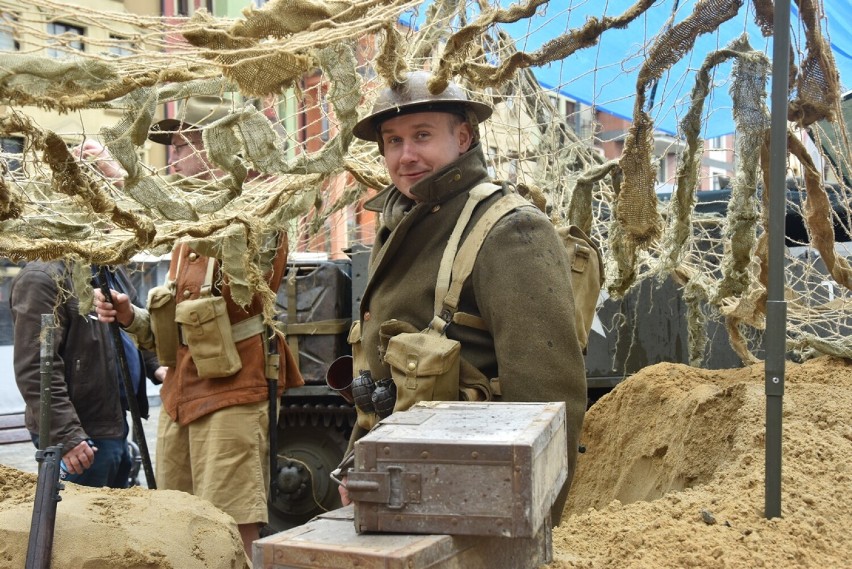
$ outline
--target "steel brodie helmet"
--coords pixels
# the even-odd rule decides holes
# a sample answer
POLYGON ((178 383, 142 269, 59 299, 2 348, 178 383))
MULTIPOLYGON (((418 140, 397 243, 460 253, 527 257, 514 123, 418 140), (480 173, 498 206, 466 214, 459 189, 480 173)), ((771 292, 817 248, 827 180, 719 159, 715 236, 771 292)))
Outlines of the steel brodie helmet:
POLYGON ((463 116, 473 127, 475 140, 478 123, 491 117, 492 111, 490 105, 469 100, 463 89, 456 83, 450 82, 444 91, 434 96, 429 90, 428 83, 431 76, 428 71, 415 71, 409 73, 407 79, 396 87, 384 89, 376 100, 371 113, 357 123, 353 129, 353 134, 360 139, 381 143, 378 128, 383 122, 396 116, 418 112, 447 112, 463 116))

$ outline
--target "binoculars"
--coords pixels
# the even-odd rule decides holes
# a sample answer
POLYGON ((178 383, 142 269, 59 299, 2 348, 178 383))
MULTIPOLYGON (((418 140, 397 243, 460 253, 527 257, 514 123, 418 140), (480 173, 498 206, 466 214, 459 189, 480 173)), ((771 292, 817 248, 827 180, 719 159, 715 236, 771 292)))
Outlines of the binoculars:
POLYGON ((338 393, 348 402, 355 405, 361 411, 367 413, 376 413, 381 419, 389 416, 393 411, 396 400, 396 386, 391 378, 385 378, 377 381, 373 380, 371 373, 367 370, 362 370, 353 380, 353 356, 341 356, 330 365, 326 375, 326 381, 329 388, 338 393))

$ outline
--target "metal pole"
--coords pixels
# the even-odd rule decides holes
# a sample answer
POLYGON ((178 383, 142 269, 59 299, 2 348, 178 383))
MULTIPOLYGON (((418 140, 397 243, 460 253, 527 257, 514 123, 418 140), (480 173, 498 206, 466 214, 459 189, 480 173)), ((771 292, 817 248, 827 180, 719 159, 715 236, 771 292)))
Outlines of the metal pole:
POLYGON ((40 351, 40 396, 39 419, 39 450, 45 450, 50 444, 52 401, 51 387, 53 364, 53 344, 54 318, 53 314, 41 314, 40 351))
POLYGON ((786 194, 787 121, 790 41, 790 0, 775 0, 774 23, 771 105, 769 187, 769 244, 766 337, 765 388, 766 402, 765 477, 765 515, 767 519, 781 516, 782 415, 785 372, 786 316, 786 303, 784 299, 784 254, 786 194))
MULTIPOLYGON (((139 447, 148 487, 150 489, 156 489, 156 482, 143 428, 135 391, 132 382, 118 322, 113 320, 109 325, 113 338, 116 354, 119 364, 119 369, 132 419, 134 436, 139 447)), ((105 299, 112 299, 105 267, 98 266, 98 284, 105 299)))

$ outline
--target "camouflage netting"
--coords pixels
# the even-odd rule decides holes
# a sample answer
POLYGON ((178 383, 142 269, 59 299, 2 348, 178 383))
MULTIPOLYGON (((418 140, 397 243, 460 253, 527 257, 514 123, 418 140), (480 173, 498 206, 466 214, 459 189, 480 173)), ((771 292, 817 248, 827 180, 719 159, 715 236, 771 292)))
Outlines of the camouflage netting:
MULTIPOLYGON (((607 45, 618 30, 657 9, 651 0, 640 0, 584 20, 572 14, 580 0, 534 0, 498 6, 494 0, 271 0, 262 9, 246 8, 238 20, 215 18, 202 10, 190 18, 161 18, 106 12, 44 0, 32 0, 1 24, 28 42, 17 51, 4 53, 0 65, 0 133, 25 140, 23 150, 3 150, 4 175, 0 184, 0 254, 15 260, 71 258, 100 263, 123 263, 139 252, 166 254, 177 239, 190 239, 202 250, 220 255, 240 301, 257 289, 272 298, 261 277, 275 231, 290 231, 292 246, 306 247, 312 235, 326 236, 332 221, 358 213, 365 195, 388 182, 375 147, 352 138, 351 129, 383 85, 401 80, 408 69, 431 68, 435 91, 454 78, 471 90, 471 96, 495 106, 495 116, 480 128, 494 176, 512 179, 533 198, 545 199, 554 223, 574 222, 598 239, 607 260, 607 293, 620 297, 645 280, 672 277, 682 286, 689 311, 690 360, 697 365, 705 355, 707 320, 724 320, 737 353, 746 363, 754 360, 764 330, 766 297, 769 113, 766 102, 769 65, 765 38, 741 35, 747 21, 771 36, 774 5, 768 0, 699 0, 683 3, 661 30, 647 29, 643 45, 623 45, 622 69, 637 71, 633 117, 619 157, 608 161, 593 146, 602 129, 590 108, 608 103, 605 87, 585 106, 559 107, 554 92, 571 92, 572 81, 595 70, 574 68, 571 56, 607 45), (230 114, 203 130, 205 148, 218 169, 213 179, 179 179, 142 158, 149 130, 167 104, 172 117, 176 100, 202 94, 223 96, 234 102, 230 114), (731 114, 736 125, 735 172, 726 214, 698 213, 696 190, 702 186, 703 127, 719 111, 731 114), (689 102, 679 121, 676 174, 659 181, 656 116, 675 107, 672 68, 685 59, 692 61, 689 102), (33 118, 37 108, 62 116, 102 109, 107 120, 81 132, 52 132, 33 118), (55 38, 44 33, 44 19, 75 22, 104 34, 55 38), (120 167, 111 175, 104 167, 106 155, 81 157, 76 147, 86 139, 100 140, 120 167), (562 32, 530 50, 522 27, 531 31, 544 22, 560 22, 562 32), (561 66, 561 84, 541 86, 531 71, 542 66, 561 66), (696 38, 715 33, 718 50, 695 54, 696 38), (710 108, 720 84, 731 93, 733 108, 710 108), (739 33, 726 37, 720 30, 724 22, 739 22, 739 33), (661 181, 673 188, 670 201, 658 200, 661 181)), ((799 0, 801 21, 791 54, 789 149, 802 182, 788 191, 789 208, 803 217, 808 237, 787 245, 788 347, 804 356, 817 351, 852 357, 848 326, 852 270, 836 242, 837 232, 851 233, 849 188, 841 183, 829 186, 798 133, 810 126, 817 141, 829 141, 838 157, 849 156, 847 133, 831 124, 839 112, 839 80, 816 1, 799 0)), ((850 167, 835 160, 829 170, 841 181, 850 167)))

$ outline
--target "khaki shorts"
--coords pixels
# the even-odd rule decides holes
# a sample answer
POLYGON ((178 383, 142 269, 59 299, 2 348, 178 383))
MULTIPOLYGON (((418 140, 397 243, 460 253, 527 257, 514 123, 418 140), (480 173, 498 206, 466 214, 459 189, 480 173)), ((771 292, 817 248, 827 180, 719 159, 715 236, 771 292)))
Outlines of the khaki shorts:
POLYGON ((205 499, 234 518, 237 524, 268 523, 267 494, 269 483, 268 402, 254 403, 229 407, 212 413, 184 426, 173 421, 165 411, 160 412, 156 449, 156 481, 159 489, 180 490, 205 499))

